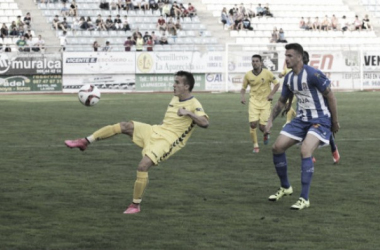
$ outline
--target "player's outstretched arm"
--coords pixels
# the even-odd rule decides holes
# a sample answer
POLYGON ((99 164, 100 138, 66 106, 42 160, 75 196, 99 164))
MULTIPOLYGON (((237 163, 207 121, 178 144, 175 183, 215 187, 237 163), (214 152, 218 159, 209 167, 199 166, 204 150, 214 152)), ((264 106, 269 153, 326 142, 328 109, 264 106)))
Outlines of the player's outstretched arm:
POLYGON ((333 133, 337 133, 340 127, 338 120, 337 103, 334 93, 332 92, 330 87, 329 87, 323 92, 323 96, 327 99, 331 115, 331 119, 332 125, 331 130, 333 133))
POLYGON ((280 97, 278 101, 275 105, 272 110, 266 126, 265 127, 264 134, 269 134, 272 126, 273 122, 275 119, 281 112, 285 105, 287 99, 285 97, 281 96, 280 97))
POLYGON ((199 127, 206 128, 209 126, 209 122, 206 116, 199 116, 190 111, 187 110, 183 108, 179 108, 177 114, 180 116, 189 116, 199 127))

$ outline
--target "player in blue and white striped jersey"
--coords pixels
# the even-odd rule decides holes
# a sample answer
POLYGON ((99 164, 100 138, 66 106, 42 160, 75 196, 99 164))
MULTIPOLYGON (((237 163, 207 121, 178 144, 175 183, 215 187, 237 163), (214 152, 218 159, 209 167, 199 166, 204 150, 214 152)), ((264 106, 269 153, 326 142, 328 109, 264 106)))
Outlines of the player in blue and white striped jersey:
POLYGON ((310 185, 314 169, 314 164, 312 160, 313 151, 320 146, 328 145, 331 134, 338 132, 340 126, 338 121, 336 100, 330 86, 331 82, 322 72, 307 65, 303 65, 303 47, 299 44, 294 43, 285 45, 286 51, 285 55, 287 67, 293 70, 285 77, 282 92, 277 104, 273 108, 264 133, 269 133, 274 120, 280 113, 289 97, 293 94, 297 97, 297 113, 296 118, 284 126, 272 149, 273 155, 273 161, 281 183, 281 187, 276 194, 269 196, 269 200, 276 201, 283 196, 292 194, 293 190, 289 182, 287 175, 287 163, 285 151, 298 142, 302 142, 301 151, 302 162, 301 165, 302 172, 301 179, 302 188, 300 198, 291 208, 299 210, 310 206, 309 195, 310 185))

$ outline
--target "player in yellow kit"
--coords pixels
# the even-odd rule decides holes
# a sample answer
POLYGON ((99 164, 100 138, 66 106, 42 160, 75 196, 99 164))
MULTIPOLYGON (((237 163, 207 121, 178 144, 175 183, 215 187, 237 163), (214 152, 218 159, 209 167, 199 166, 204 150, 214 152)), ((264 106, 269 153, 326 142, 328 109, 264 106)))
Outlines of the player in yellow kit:
MULTIPOLYGON (((253 152, 258 154, 259 150, 259 146, 257 136, 257 126, 263 132, 267 123, 271 110, 271 102, 273 99, 273 95, 275 94, 279 87, 278 81, 271 71, 262 68, 262 57, 259 55, 252 55, 252 65, 253 69, 245 74, 241 91, 241 103, 244 104, 246 103, 245 96, 246 90, 248 86, 250 87, 249 112, 250 134, 252 139, 253 145, 253 152), (273 90, 271 87, 272 83, 274 85, 273 90)), ((269 140, 269 134, 264 136, 264 145, 268 144, 269 140)))
POLYGON ((83 151, 90 143, 111 137, 118 134, 125 134, 130 136, 135 144, 142 148, 142 159, 139 164, 137 170, 137 178, 134 186, 133 201, 124 213, 131 214, 140 212, 140 205, 142 197, 148 183, 148 170, 153 166, 167 159, 176 152, 185 146, 196 125, 203 128, 207 128, 209 124, 207 115, 204 111, 199 101, 191 93, 195 83, 193 75, 189 72, 184 71, 180 71, 175 74, 175 80, 173 85, 174 91, 174 96, 168 106, 162 125, 151 125, 134 121, 122 122, 112 125, 106 126, 96 131, 88 137, 75 140, 69 140, 65 141, 66 146, 73 148, 78 148, 83 151))

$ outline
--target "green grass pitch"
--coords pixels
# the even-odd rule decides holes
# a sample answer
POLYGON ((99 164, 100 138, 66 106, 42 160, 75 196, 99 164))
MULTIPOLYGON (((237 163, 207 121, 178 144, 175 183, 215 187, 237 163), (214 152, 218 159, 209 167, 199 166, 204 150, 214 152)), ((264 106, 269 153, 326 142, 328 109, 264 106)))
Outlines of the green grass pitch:
MULTIPOLYGON (((104 94, 99 104, 89 108, 81 105, 75 95, 0 95, 0 249, 208 249, 353 249, 380 249, 379 145, 380 135, 379 127, 380 119, 378 104, 380 92, 355 92, 351 93, 336 93, 341 127, 336 140, 342 157, 340 165, 333 165, 330 149, 326 147, 315 151, 316 161, 310 196, 311 207, 301 211, 293 211, 288 208, 297 200, 300 190, 300 163, 299 148, 294 147, 287 151, 290 180, 295 191, 293 195, 274 203, 267 201, 268 196, 277 190, 279 183, 272 161, 271 147, 262 145, 260 154, 253 154, 249 135, 247 106, 241 105, 239 94, 195 94, 210 117, 209 129, 197 128, 186 147, 168 160, 150 171, 150 182, 144 197, 141 213, 133 215, 121 214, 131 202, 137 164, 141 158, 141 150, 126 136, 121 135, 94 144, 84 152, 64 147, 63 141, 89 135, 99 127, 131 119, 152 124, 161 123, 166 108, 171 98, 171 94, 104 94)), ((275 122, 270 143, 276 138, 285 120, 279 116, 275 122)))

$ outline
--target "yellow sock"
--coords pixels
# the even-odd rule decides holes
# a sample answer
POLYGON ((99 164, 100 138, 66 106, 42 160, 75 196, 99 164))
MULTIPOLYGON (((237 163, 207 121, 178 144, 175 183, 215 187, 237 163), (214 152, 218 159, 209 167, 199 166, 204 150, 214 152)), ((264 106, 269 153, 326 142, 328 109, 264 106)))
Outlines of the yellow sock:
POLYGON ((100 140, 108 138, 117 134, 120 134, 121 132, 121 128, 120 123, 116 123, 118 124, 110 125, 106 126, 94 132, 91 136, 87 137, 88 141, 91 143, 96 140, 100 140))
POLYGON ((137 171, 137 178, 134 185, 133 199, 133 203, 141 203, 142 197, 145 190, 147 186, 149 181, 148 176, 148 172, 143 172, 137 171))
POLYGON ((250 132, 251 138, 254 145, 254 147, 259 147, 258 142, 257 136, 256 129, 252 129, 251 127, 250 132))
POLYGON ((294 109, 292 108, 288 111, 287 116, 287 118, 286 123, 290 123, 292 119, 296 116, 296 113, 294 109))

